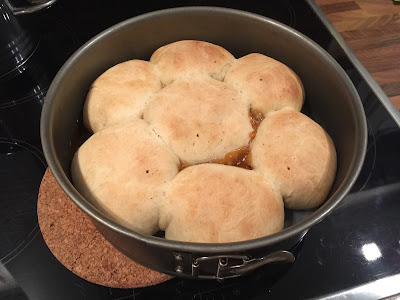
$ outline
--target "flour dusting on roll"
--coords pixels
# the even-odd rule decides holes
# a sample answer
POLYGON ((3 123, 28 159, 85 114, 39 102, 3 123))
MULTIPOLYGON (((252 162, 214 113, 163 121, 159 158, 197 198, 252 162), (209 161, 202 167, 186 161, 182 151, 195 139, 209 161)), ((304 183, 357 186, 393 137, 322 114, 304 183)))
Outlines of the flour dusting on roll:
POLYGON ((336 171, 336 152, 332 140, 322 127, 302 113, 287 109, 270 113, 260 126, 252 145, 252 159, 254 170, 267 173, 278 184, 287 208, 296 209, 305 209, 317 207, 325 201, 333 183, 336 171))
POLYGON ((109 127, 91 136, 77 151, 72 162, 72 176, 73 182, 78 191, 92 203, 99 206, 121 224, 133 230, 143 234, 153 234, 158 231, 159 207, 163 200, 166 185, 178 172, 179 160, 154 133, 143 120, 137 120, 109 127))
POLYGON ((166 199, 161 210, 160 223, 160 228, 164 230, 168 239, 190 242, 213 243, 233 242, 254 239, 278 232, 283 228, 284 218, 284 208, 281 195, 278 189, 269 178, 250 170, 235 167, 216 164, 203 164, 187 168, 180 172, 169 185, 166 191, 166 199))
POLYGON ((85 102, 83 116, 84 123, 87 129, 92 132, 96 132, 108 126, 136 119, 140 119, 144 108, 149 98, 157 91, 161 89, 161 82, 153 65, 147 61, 135 60, 125 62, 121 63, 109 69, 100 76, 92 85, 85 102))
POLYGON ((250 101, 252 108, 261 112, 265 115, 272 111, 278 110, 287 107, 295 110, 300 111, 303 105, 304 97, 304 93, 302 83, 295 73, 288 67, 280 62, 264 55, 256 53, 252 53, 238 59, 232 66, 227 73, 224 80, 243 93, 250 101))
POLYGON ((190 164, 197 164, 224 157, 226 153, 247 145, 250 139, 249 135, 252 130, 248 115, 250 105, 238 91, 225 83, 203 76, 189 76, 177 80, 161 90, 151 101, 144 111, 144 118, 177 155, 182 160, 190 164))
POLYGON ((159 48, 151 57, 150 61, 158 68, 163 84, 167 85, 178 78, 183 76, 194 75, 207 75, 213 78, 222 81, 226 72, 235 60, 234 56, 222 47, 207 42, 190 40, 184 40, 172 43, 159 48))

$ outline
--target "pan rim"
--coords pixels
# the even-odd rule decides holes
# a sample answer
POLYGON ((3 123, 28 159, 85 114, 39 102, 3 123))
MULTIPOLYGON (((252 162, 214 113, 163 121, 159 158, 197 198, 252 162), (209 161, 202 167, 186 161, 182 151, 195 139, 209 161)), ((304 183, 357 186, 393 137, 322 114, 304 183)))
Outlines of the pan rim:
POLYGON ((292 28, 277 21, 257 14, 234 9, 218 7, 205 6, 203 7, 182 7, 165 9, 151 12, 128 19, 105 30, 91 39, 78 49, 65 63, 55 77, 48 90, 42 111, 41 122, 41 139, 46 160, 53 175, 60 186, 70 199, 86 214, 95 221, 111 230, 130 238, 134 239, 152 246, 162 247, 169 250, 176 250, 197 253, 223 253, 242 252, 273 245, 300 234, 319 222, 329 214, 341 201, 348 193, 357 179, 363 165, 367 146, 367 124, 363 106, 359 96, 351 80, 339 64, 321 47, 306 36, 292 28), (351 163, 350 170, 343 182, 329 199, 310 216, 304 220, 277 233, 256 239, 237 242, 216 244, 183 242, 139 234, 111 220, 95 207, 88 202, 75 188, 64 172, 59 161, 55 150, 53 136, 53 123, 54 99, 61 81, 78 59, 93 45, 100 42, 109 35, 140 22, 166 15, 174 15, 183 13, 202 14, 227 14, 234 15, 251 20, 268 24, 286 32, 291 35, 296 35, 301 39, 320 56, 324 58, 343 79, 345 85, 352 97, 352 103, 355 113, 355 122, 358 141, 356 141, 359 145, 351 163))

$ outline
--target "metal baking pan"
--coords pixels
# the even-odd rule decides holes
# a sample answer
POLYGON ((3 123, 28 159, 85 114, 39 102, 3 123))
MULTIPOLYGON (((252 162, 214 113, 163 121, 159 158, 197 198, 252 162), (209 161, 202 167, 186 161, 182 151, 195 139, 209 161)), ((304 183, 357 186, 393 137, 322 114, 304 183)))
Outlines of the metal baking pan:
POLYGON ((334 209, 350 190, 360 172, 366 151, 367 129, 364 110, 356 90, 345 72, 328 53, 304 35, 276 21, 258 15, 231 9, 211 7, 182 7, 154 12, 135 17, 109 28, 86 43, 66 62, 51 84, 43 108, 41 122, 41 136, 45 157, 54 176, 63 190, 92 220, 98 229, 117 249, 142 265, 169 274, 192 278, 221 279, 243 275, 263 265, 275 262, 290 262, 294 260, 291 250, 302 238, 310 227, 316 224, 334 209), (179 242, 153 236, 145 236, 134 232, 118 224, 86 200, 72 185, 70 171, 71 161, 81 135, 82 107, 91 83, 106 70, 116 64, 133 58, 147 60, 156 49, 166 44, 182 39, 197 39, 220 45, 238 57, 254 52, 258 52, 272 57, 286 64, 298 74, 304 85, 306 93, 305 112, 323 127, 331 136, 335 144, 338 157, 338 166, 336 178, 327 201, 318 209, 306 211, 286 211, 285 226, 283 231, 266 237, 242 242, 219 244, 207 244, 179 242))

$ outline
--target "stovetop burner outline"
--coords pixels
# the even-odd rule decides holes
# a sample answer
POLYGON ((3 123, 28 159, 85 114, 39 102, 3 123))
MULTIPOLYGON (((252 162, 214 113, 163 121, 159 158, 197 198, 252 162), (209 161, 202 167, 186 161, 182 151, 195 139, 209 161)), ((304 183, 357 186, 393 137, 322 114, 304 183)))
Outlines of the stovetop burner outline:
POLYGON ((287 24, 291 27, 294 28, 296 26, 297 16, 296 18, 296 13, 292 5, 285 0, 279 0, 283 3, 288 7, 288 9, 290 16, 290 24, 287 24))
MULTIPOLYGON (((5 265, 17 257, 33 240, 40 232, 37 219, 32 217, 34 214, 36 217, 36 191, 32 188, 19 195, 10 194, 3 190, 2 191, 3 196, 12 198, 12 200, 20 201, 29 206, 26 210, 25 206, 20 210, 13 210, 12 208, 15 203, 9 202, 0 202, 0 206, 3 205, 6 207, 1 209, 4 215, 0 220, 2 224, 0 227, 0 236, 4 239, 13 235, 14 240, 7 239, 13 249, 10 249, 0 257, 0 262, 5 265), (21 215, 31 216, 27 222, 25 216, 23 225, 21 227, 21 215), (16 212, 20 214, 4 214, 8 211, 14 213, 16 212), (30 192, 34 194, 26 195, 30 192), (14 237, 18 235, 16 239, 14 237)), ((4 166, 10 159, 16 161, 19 157, 32 155, 36 165, 31 166, 33 169, 39 167, 44 174, 47 165, 41 150, 37 147, 19 140, 4 138, 0 137, 0 146, 6 147, 1 149, 0 156, 1 165, 4 166)), ((24 169, 19 172, 27 172, 29 165, 24 164, 24 169)), ((2 180, 8 174, 1 173, 2 180)), ((15 167, 23 167, 20 165, 11 164, 15 167)), ((3 247, 6 242, 2 240, 3 247)), ((31 183, 33 187, 36 183, 31 183)))

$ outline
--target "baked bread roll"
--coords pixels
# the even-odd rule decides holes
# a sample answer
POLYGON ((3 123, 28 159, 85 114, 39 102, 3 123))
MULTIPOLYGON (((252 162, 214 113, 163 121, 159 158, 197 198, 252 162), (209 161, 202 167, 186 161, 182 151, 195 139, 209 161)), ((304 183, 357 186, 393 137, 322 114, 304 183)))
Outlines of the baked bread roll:
POLYGON ((179 160, 175 154, 171 152, 149 127, 147 123, 142 120, 136 120, 109 127, 91 136, 77 151, 72 162, 72 179, 75 186, 80 193, 93 204, 103 210, 117 222, 139 233, 151 235, 158 231, 159 208, 164 198, 165 185, 178 173, 179 160))
POLYGON ((249 100, 252 108, 261 112, 266 115, 271 111, 278 110, 287 107, 299 111, 301 110, 304 100, 304 93, 302 84, 300 80, 292 70, 282 63, 264 55, 256 53, 252 53, 238 59, 227 72, 224 81, 241 91, 249 100))
POLYGON ((260 126, 251 147, 253 167, 255 171, 260 171, 270 176, 279 187, 286 207, 292 209, 305 209, 317 207, 323 203, 329 193, 335 177, 336 169, 336 152, 332 140, 322 127, 302 113, 286 109, 270 113, 260 126))
POLYGON ((145 109, 143 118, 151 125, 154 130, 171 148, 174 153, 183 161, 189 164, 196 164, 210 161, 214 159, 221 158, 227 153, 248 144, 250 139, 249 133, 253 130, 250 124, 248 115, 249 109, 249 104, 236 89, 224 83, 208 77, 200 76, 189 76, 178 79, 157 93, 145 109))
POLYGON ((265 55, 253 53, 236 60, 226 49, 206 42, 185 40, 163 46, 154 52, 149 62, 133 60, 119 64, 103 73, 93 84, 86 99, 83 115, 84 125, 95 134, 84 143, 76 153, 72 162, 72 177, 74 185, 81 194, 121 224, 139 233, 152 235, 160 229, 165 230, 167 239, 190 242, 209 243, 237 242, 261 237, 281 231, 284 223, 284 207, 291 209, 305 209, 317 207, 324 202, 331 188, 336 172, 336 154, 333 142, 323 128, 300 112, 305 95, 302 83, 295 73, 285 65, 265 55))
POLYGON ((222 47, 207 42, 188 40, 182 40, 166 45, 156 50, 151 57, 150 62, 152 63, 158 68, 162 82, 166 86, 176 79, 182 76, 195 75, 208 75, 215 79, 222 81, 227 70, 235 60, 234 56, 222 47))
POLYGON ((164 230, 167 239, 189 242, 214 243, 232 242, 258 238, 280 231, 283 227, 284 219, 284 206, 279 191, 269 178, 253 171, 235 167, 216 164, 202 164, 184 169, 172 180, 166 190, 166 198, 160 212, 160 228, 164 230))
POLYGON ((134 119, 138 119, 142 117, 143 110, 149 98, 155 92, 161 89, 161 82, 157 74, 155 67, 149 62, 138 60, 133 60, 121 63, 109 69, 94 81, 88 94, 84 105, 83 118, 84 124, 87 129, 92 132, 96 132, 110 125, 116 124, 134 119))

